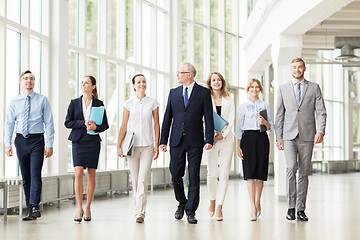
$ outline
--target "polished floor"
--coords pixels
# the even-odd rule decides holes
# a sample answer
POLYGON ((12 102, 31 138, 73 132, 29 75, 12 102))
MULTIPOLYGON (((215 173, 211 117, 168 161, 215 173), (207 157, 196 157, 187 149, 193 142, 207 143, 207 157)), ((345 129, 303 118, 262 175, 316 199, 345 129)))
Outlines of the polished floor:
POLYGON ((181 220, 174 220, 173 213, 177 206, 171 188, 156 190, 148 195, 148 202, 147 215, 143 224, 138 224, 134 221, 132 196, 127 194, 100 196, 95 198, 92 208, 92 221, 79 224, 72 222, 76 208, 71 201, 63 201, 60 209, 54 206, 45 206, 41 219, 29 222, 23 222, 19 216, 10 215, 7 222, 0 221, 0 239, 8 240, 19 239, 109 239, 136 239, 140 240, 163 239, 259 239, 337 239, 360 239, 360 173, 350 173, 333 175, 321 174, 311 176, 306 212, 309 218, 309 222, 289 221, 285 219, 287 207, 285 202, 279 202, 274 194, 274 183, 272 179, 265 184, 262 200, 262 214, 257 222, 249 222, 249 205, 246 184, 242 179, 230 180, 224 207, 224 222, 217 222, 214 218, 210 219, 207 212, 208 200, 206 185, 201 185, 201 202, 196 216, 200 222, 196 225, 187 224, 186 217, 181 220))

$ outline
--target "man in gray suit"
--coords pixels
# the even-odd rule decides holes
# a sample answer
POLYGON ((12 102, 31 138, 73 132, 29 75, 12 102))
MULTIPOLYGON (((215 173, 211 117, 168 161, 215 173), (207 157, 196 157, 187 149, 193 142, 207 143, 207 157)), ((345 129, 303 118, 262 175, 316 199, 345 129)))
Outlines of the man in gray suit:
POLYGON ((300 58, 296 58, 292 60, 291 66, 292 80, 280 86, 279 90, 276 115, 275 129, 277 144, 277 149, 285 151, 286 165, 286 174, 287 178, 286 185, 288 210, 286 218, 289 220, 295 220, 295 207, 297 211, 297 219, 308 222, 308 218, 305 214, 307 190, 308 188, 308 175, 310 172, 312 153, 314 144, 321 143, 325 134, 326 118, 326 111, 321 91, 319 85, 304 79, 304 73, 306 69, 304 61, 300 58), (296 176, 298 170, 298 180, 296 176))

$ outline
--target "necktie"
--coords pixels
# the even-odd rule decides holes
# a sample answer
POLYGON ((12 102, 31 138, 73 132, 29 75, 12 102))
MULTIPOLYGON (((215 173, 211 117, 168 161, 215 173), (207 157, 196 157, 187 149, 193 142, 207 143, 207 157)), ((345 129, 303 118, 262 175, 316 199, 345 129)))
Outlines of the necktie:
POLYGON ((297 82, 299 83, 296 83, 296 90, 295 94, 297 105, 299 105, 301 100, 301 90, 300 86, 301 88, 301 83, 297 82))
POLYGON ((184 102, 185 108, 187 106, 188 102, 188 87, 185 88, 184 97, 184 102))
POLYGON ((29 131, 29 126, 30 110, 30 98, 29 94, 26 98, 25 106, 23 114, 23 119, 22 134, 24 137, 28 135, 29 131))

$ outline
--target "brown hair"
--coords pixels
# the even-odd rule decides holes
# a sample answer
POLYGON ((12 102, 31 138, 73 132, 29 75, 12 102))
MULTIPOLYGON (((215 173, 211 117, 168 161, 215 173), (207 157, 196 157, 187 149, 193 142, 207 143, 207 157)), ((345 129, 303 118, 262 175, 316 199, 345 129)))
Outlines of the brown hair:
POLYGON ((92 75, 88 75, 84 77, 87 78, 85 77, 89 78, 90 79, 93 86, 94 86, 96 87, 92 90, 92 94, 97 100, 98 98, 98 94, 96 85, 96 81, 95 77, 91 76, 92 75))
POLYGON ((255 82, 257 83, 260 89, 261 93, 263 93, 263 88, 260 81, 258 79, 252 78, 248 83, 247 87, 246 88, 246 92, 248 92, 252 84, 255 82))
POLYGON ((302 58, 294 58, 291 63, 300 62, 302 62, 305 68, 305 63, 302 58))
POLYGON ((30 73, 31 74, 33 73, 29 70, 25 70, 24 73, 23 71, 19 77, 19 80, 26 74, 30 73))
POLYGON ((220 79, 222 83, 221 91, 221 95, 222 97, 227 96, 229 96, 229 93, 227 89, 226 82, 223 76, 218 72, 213 72, 211 73, 210 73, 206 82, 206 84, 207 88, 211 90, 211 94, 214 95, 213 90, 211 86, 211 79, 214 74, 216 74, 220 79))

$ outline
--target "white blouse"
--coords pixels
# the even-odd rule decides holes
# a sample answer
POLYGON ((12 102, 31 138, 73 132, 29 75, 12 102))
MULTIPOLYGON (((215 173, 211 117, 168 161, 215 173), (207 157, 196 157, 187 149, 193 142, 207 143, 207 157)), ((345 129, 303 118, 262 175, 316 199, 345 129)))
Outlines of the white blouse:
POLYGON ((83 112, 84 120, 87 121, 85 120, 90 120, 90 116, 92 103, 92 99, 91 101, 87 108, 86 109, 86 105, 83 96, 82 99, 82 104, 83 112))
POLYGON ((129 117, 127 129, 134 132, 134 146, 148 146, 153 144, 154 142, 153 112, 153 111, 160 106, 157 100, 146 96, 144 98, 140 99, 135 96, 130 97, 123 105, 129 112, 129 117))

